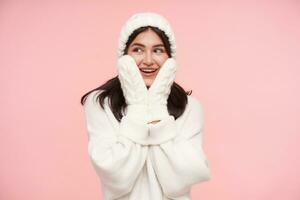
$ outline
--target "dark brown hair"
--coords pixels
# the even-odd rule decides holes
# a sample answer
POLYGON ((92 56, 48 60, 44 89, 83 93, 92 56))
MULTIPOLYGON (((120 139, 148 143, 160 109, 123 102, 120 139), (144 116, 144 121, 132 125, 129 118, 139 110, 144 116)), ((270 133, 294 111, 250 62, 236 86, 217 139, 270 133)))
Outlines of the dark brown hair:
MULTIPOLYGON (((94 91, 98 90, 102 90, 102 92, 98 94, 97 99, 99 102, 101 107, 104 109, 104 100, 107 96, 109 105, 115 117, 120 122, 123 116, 122 113, 127 106, 118 76, 115 76, 100 86, 91 90, 83 95, 80 102, 83 106, 86 99, 89 94, 94 91)), ((167 101, 167 105, 169 114, 174 116, 175 120, 176 119, 181 116, 184 111, 186 107, 187 101, 187 95, 191 95, 192 91, 186 91, 178 84, 174 81, 171 87, 170 94, 167 101)), ((139 34, 145 31, 150 28, 152 30, 159 36, 163 43, 169 58, 171 56, 171 52, 170 43, 168 38, 164 32, 158 28, 150 26, 145 27, 141 27, 135 30, 129 37, 126 43, 126 47, 124 51, 124 55, 128 53, 128 49, 130 45, 137 36, 139 34)))

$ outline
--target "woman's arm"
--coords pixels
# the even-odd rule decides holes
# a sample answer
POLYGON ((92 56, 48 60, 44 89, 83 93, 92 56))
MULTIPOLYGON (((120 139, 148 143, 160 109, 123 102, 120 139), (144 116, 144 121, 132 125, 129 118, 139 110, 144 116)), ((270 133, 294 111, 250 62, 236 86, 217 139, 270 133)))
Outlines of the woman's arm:
POLYGON ((87 98, 84 107, 88 136, 88 153, 94 167, 102 182, 108 190, 108 196, 112 199, 118 198, 130 192, 145 162, 149 148, 135 143, 123 136, 123 132, 126 131, 123 127, 131 127, 130 131, 136 131, 135 135, 141 133, 147 134, 147 129, 141 125, 126 121, 122 122, 126 126, 114 126, 112 121, 108 118, 108 113, 103 110, 96 99, 93 91, 87 98))
POLYGON ((166 195, 171 198, 179 197, 189 192, 193 184, 209 180, 210 178, 210 171, 208 161, 202 147, 203 125, 203 112, 200 104, 195 98, 190 98, 186 111, 180 120, 180 124, 176 124, 174 118, 170 117, 171 119, 163 120, 151 127, 150 134, 166 134, 163 132, 174 131, 174 127, 176 127, 177 136, 173 139, 159 145, 154 145, 149 148, 149 153, 153 166, 163 190, 166 195))

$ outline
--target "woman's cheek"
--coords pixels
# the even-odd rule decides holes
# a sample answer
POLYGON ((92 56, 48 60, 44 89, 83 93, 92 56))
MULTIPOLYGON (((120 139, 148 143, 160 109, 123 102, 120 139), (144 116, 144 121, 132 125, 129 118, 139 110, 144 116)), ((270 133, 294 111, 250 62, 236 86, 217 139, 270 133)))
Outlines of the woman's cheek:
POLYGON ((137 65, 140 65, 142 61, 143 60, 141 56, 134 56, 134 59, 137 65))
POLYGON ((154 59, 157 61, 155 62, 159 64, 159 66, 162 66, 167 59, 167 57, 158 57, 154 59))

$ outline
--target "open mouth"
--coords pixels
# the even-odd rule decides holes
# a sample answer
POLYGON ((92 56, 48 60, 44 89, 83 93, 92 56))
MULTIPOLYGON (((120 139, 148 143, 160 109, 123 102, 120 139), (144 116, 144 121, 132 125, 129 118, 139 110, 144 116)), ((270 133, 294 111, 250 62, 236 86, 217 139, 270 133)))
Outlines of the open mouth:
POLYGON ((147 76, 151 76, 151 75, 155 74, 158 69, 148 68, 143 68, 145 69, 140 69, 140 71, 141 71, 143 75, 147 76))

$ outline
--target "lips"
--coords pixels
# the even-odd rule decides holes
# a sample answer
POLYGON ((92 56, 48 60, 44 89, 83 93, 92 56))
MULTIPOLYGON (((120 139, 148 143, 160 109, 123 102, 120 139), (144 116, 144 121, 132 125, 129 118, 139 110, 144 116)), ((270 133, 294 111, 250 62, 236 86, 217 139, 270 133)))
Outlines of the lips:
POLYGON ((139 70, 145 73, 153 73, 154 72, 158 70, 156 69, 150 68, 146 68, 142 69, 142 68, 139 70))
POLYGON ((154 75, 157 71, 159 69, 151 68, 140 68, 141 73, 145 76, 150 76, 154 75))

